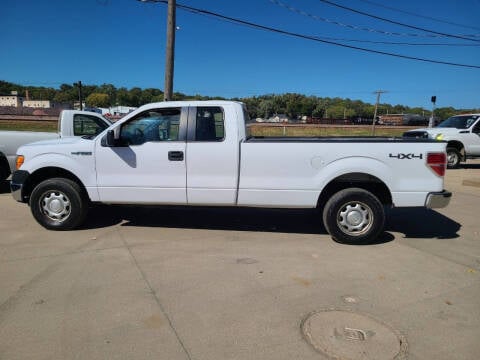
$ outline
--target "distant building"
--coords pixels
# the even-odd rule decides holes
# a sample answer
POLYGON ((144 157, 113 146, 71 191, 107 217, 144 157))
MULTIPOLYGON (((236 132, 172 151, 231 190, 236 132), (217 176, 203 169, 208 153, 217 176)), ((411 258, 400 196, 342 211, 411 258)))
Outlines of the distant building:
POLYGON ((52 105, 51 101, 47 100, 24 100, 23 103, 23 107, 42 108, 51 108, 52 106, 52 105))
POLYGON ((12 107, 19 108, 23 107, 34 108, 38 108, 47 109, 53 107, 51 100, 31 100, 29 96, 28 89, 27 91, 25 100, 23 97, 19 96, 17 91, 12 91, 10 95, 4 95, 0 96, 0 106, 12 107))
POLYGON ((22 106, 23 98, 15 94, 11 94, 13 95, 6 95, 0 96, 0 106, 16 107, 20 107, 22 106))
POLYGON ((104 115, 107 111, 108 109, 108 113, 112 115, 124 115, 129 113, 137 109, 137 107, 121 106, 116 106, 106 109, 107 108, 102 108, 102 112, 104 115))
MULTIPOLYGON (((76 110, 80 110, 80 102, 78 101, 74 101, 73 104, 73 109, 76 110)), ((85 102, 82 102, 82 108, 83 110, 86 106, 85 102)))
POLYGON ((274 116, 266 120, 265 122, 280 123, 288 123, 289 121, 289 119, 287 115, 285 114, 275 114, 274 116))

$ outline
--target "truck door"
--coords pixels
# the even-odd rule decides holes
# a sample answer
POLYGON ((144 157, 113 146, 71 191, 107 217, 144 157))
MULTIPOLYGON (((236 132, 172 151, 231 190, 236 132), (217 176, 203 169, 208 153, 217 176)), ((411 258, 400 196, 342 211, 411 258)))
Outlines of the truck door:
POLYGON ((238 115, 233 107, 226 105, 224 106, 212 106, 190 107, 189 110, 187 144, 187 196, 188 204, 225 205, 236 205, 239 165, 239 147, 236 121, 238 115))
POLYGON ((97 181, 99 197, 102 202, 113 203, 177 204, 186 204, 186 167, 185 156, 186 144, 185 139, 188 108, 155 108, 141 112, 128 121, 120 125, 118 146, 112 147, 103 146, 101 142, 97 142, 96 153, 96 163, 97 181))
POLYGON ((469 144, 470 149, 467 149, 467 154, 470 155, 480 156, 480 118, 479 116, 476 123, 472 128, 471 134, 469 134, 470 139, 469 144))

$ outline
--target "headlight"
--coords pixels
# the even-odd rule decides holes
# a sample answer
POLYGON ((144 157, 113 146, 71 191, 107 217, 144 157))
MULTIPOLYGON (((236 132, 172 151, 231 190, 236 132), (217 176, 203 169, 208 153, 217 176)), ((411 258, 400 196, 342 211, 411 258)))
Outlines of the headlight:
POLYGON ((438 141, 443 140, 443 134, 438 134, 435 136, 435 140, 440 140, 438 141))

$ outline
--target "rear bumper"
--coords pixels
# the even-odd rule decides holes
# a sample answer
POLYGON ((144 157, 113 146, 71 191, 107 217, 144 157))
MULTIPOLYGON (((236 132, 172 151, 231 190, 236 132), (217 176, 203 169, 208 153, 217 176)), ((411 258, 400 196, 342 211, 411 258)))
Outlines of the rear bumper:
POLYGON ((23 197, 23 191, 24 185, 26 181, 30 174, 29 172, 21 170, 18 170, 13 173, 10 186, 12 195, 15 200, 20 202, 24 202, 26 201, 23 197))
POLYGON ((452 194, 451 192, 444 190, 441 192, 432 192, 427 195, 425 206, 428 208, 442 208, 447 206, 451 200, 452 194))

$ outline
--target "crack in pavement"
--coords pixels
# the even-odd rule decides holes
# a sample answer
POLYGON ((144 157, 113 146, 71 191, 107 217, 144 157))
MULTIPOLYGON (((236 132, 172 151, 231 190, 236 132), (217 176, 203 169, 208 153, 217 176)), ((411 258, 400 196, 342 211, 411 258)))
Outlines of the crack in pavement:
POLYGON ((155 301, 160 309, 160 310, 167 320, 170 328, 171 328, 174 334, 182 349, 186 355, 189 360, 193 359, 192 358, 189 352, 181 338, 178 332, 174 326, 172 320, 168 315, 163 305, 157 295, 157 294, 148 280, 146 275, 140 266, 137 260, 133 254, 130 247, 128 243, 125 239, 121 231, 121 227, 115 227, 125 247, 129 253, 135 266, 139 272, 148 288, 155 301))

